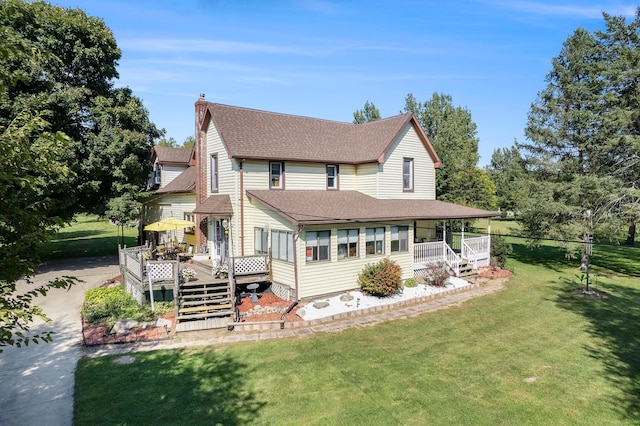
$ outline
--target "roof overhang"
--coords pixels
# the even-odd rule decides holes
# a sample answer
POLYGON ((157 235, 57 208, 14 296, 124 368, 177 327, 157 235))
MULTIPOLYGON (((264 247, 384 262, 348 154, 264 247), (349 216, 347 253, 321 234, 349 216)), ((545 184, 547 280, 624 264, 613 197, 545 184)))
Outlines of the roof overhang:
POLYGON ((377 199, 357 191, 267 190, 249 190, 245 192, 251 200, 276 213, 295 225, 333 224, 384 222, 393 222, 411 220, 431 220, 485 218, 499 216, 499 212, 483 210, 436 200, 402 199, 377 199))
POLYGON ((229 195, 210 195, 204 202, 197 205, 193 212, 200 214, 206 214, 220 216, 233 216, 233 210, 231 202, 229 195))

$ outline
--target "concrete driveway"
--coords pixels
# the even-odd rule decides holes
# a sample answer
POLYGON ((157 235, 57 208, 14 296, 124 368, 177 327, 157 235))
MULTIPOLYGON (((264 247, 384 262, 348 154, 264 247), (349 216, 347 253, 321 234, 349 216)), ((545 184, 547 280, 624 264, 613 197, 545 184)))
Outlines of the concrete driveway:
MULTIPOLYGON (((57 289, 49 292, 47 296, 36 298, 35 301, 53 321, 50 326, 39 320, 31 327, 34 332, 52 330, 56 332, 52 343, 31 344, 24 348, 6 347, 0 355, 0 425, 19 425, 23 426, 38 425, 71 425, 73 418, 74 377, 77 362, 81 356, 82 330, 80 312, 85 290, 96 287, 119 274, 117 256, 50 261, 40 266, 40 272, 34 279, 34 284, 42 284, 64 275, 74 276, 86 281, 72 287, 69 291, 57 289)), ((29 287, 25 282, 19 282, 18 289, 25 289, 29 287)))

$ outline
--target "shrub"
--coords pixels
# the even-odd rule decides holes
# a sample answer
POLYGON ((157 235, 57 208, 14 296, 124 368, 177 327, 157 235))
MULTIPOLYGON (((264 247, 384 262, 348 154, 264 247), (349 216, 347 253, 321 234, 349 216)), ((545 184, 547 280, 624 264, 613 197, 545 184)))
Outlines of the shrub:
POLYGON ((110 326, 120 319, 129 319, 139 321, 149 321, 162 316, 170 312, 174 306, 173 302, 155 302, 155 312, 151 312, 150 305, 141 306, 128 294, 122 285, 119 286, 89 289, 85 294, 85 300, 82 307, 82 315, 84 319, 93 324, 98 323, 104 323, 110 326))
POLYGON ((400 291, 402 287, 401 272, 400 266, 394 261, 385 258, 374 264, 366 264, 358 277, 358 283, 361 289, 365 292, 375 296, 386 296, 400 291))
POLYGON ((504 268, 508 257, 512 253, 513 249, 511 244, 506 241, 505 238, 500 235, 491 235, 491 265, 500 268, 504 268))
POLYGON ((435 262, 437 263, 430 264, 427 268, 427 277, 429 280, 431 285, 442 287, 445 286, 447 279, 451 276, 444 262, 435 262))
POLYGON ((409 288, 413 288, 418 286, 418 283, 415 278, 410 278, 406 280, 405 279, 404 286, 409 288))

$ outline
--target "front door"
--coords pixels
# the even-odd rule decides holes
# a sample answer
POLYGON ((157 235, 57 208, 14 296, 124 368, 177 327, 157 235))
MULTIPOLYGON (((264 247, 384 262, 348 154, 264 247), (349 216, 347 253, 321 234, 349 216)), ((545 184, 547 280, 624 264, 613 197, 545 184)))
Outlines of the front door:
POLYGON ((209 239, 211 242, 211 258, 214 265, 226 264, 228 256, 228 235, 223 225, 223 219, 221 218, 209 217, 210 224, 209 228, 210 234, 209 239))

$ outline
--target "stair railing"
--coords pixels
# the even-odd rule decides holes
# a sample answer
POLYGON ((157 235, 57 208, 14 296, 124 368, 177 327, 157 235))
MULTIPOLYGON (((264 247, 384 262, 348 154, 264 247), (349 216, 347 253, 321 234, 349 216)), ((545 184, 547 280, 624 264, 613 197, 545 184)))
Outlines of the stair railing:
POLYGON ((462 257, 466 259, 472 263, 473 267, 473 269, 477 269, 478 265, 477 266, 478 260, 477 262, 478 257, 477 253, 465 242, 463 240, 462 245, 462 257))
POLYGON ((454 270, 455 276, 459 276, 460 272, 459 269, 460 261, 460 257, 450 246, 443 242, 443 245, 445 249, 444 258, 445 262, 454 270))

